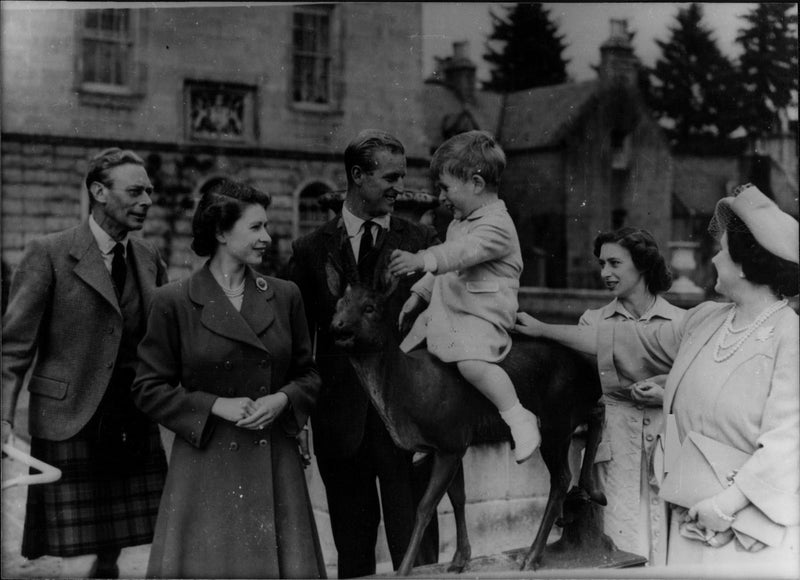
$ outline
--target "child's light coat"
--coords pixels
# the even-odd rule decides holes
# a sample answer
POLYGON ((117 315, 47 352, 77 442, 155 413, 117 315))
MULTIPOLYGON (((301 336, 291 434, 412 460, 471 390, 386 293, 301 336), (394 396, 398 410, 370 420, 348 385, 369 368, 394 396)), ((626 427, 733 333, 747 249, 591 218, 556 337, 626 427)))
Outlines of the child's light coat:
POLYGON ((445 243, 427 248, 436 258, 438 268, 436 274, 428 274, 411 288, 429 302, 429 306, 417 319, 401 346, 406 353, 426 341, 428 350, 446 363, 465 360, 502 361, 512 345, 508 331, 513 328, 518 305, 519 280, 523 265, 519 241, 515 227, 504 202, 499 200, 474 211, 464 219, 452 221, 448 229, 445 243))

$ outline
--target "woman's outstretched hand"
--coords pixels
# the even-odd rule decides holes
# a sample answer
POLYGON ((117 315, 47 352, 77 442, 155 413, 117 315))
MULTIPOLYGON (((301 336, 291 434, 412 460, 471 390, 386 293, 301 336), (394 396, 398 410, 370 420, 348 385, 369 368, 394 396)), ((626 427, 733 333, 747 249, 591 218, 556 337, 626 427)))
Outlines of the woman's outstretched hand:
POLYGON ((544 323, 524 312, 517 312, 516 321, 514 328, 516 332, 535 338, 543 336, 543 327, 544 323))

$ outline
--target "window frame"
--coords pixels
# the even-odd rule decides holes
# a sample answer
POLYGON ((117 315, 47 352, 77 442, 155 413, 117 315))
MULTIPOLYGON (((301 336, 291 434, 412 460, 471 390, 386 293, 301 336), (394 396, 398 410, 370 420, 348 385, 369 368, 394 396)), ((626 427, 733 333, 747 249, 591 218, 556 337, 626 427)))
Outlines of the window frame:
POLYGON ((290 47, 289 51, 290 73, 288 77, 288 88, 287 95, 291 108, 301 111, 314 112, 338 112, 340 108, 341 96, 341 88, 340 84, 341 74, 340 68, 342 59, 339 54, 341 47, 341 27, 338 7, 334 4, 295 5, 290 12, 290 47), (328 59, 327 83, 328 101, 323 103, 295 99, 295 89, 299 81, 297 60, 298 56, 328 59), (299 13, 308 16, 328 16, 328 48, 324 54, 316 50, 298 51, 295 38, 296 34, 296 17, 299 13))
POLYGON ((133 98, 141 97, 144 92, 145 68, 141 58, 145 24, 143 11, 130 8, 109 8, 94 8, 77 11, 76 18, 75 87, 85 104, 108 104, 108 98, 115 99, 116 103, 125 106, 133 98), (116 43, 125 47, 124 67, 125 85, 85 79, 87 64, 87 51, 85 47, 87 41, 116 43), (90 11, 98 12, 98 16, 105 11, 126 11, 128 22, 126 38, 115 38, 115 33, 101 29, 87 29, 87 20, 90 11))

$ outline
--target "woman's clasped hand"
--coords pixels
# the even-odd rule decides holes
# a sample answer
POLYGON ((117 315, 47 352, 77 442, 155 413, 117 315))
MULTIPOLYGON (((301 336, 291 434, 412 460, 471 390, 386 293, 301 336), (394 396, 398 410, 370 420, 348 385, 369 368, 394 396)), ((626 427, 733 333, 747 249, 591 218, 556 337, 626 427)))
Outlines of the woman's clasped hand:
POLYGON ((212 406, 212 413, 225 420, 235 423, 237 427, 255 430, 261 430, 270 426, 280 415, 289 403, 288 398, 285 394, 280 392, 260 397, 254 401, 248 397, 225 398, 219 397, 212 406))

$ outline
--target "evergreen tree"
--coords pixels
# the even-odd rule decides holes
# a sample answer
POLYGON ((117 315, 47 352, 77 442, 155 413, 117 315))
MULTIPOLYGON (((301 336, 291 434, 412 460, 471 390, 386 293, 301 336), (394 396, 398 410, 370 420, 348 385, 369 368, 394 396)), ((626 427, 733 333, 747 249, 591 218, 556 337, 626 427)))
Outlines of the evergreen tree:
POLYGON ((503 7, 506 13, 504 18, 490 11, 494 29, 486 45, 488 52, 483 57, 491 66, 491 80, 483 83, 484 89, 500 92, 511 92, 529 88, 563 83, 567 80, 566 67, 569 61, 561 56, 565 48, 563 41, 564 35, 558 33, 557 25, 551 21, 549 11, 542 7, 542 3, 520 3, 509 7, 503 7), (501 51, 495 50, 492 46, 491 41, 503 42, 501 51))
POLYGON ((687 7, 679 9, 674 26, 670 27, 671 36, 668 41, 656 41, 663 54, 650 71, 650 89, 646 96, 649 105, 661 122, 674 148, 680 150, 702 148, 710 145, 716 148, 728 142, 728 136, 736 127, 737 99, 736 95, 735 68, 719 49, 710 29, 704 24, 702 8, 698 3, 693 3, 687 7))
POLYGON ((739 31, 736 41, 744 49, 739 61, 739 73, 741 89, 741 103, 740 107, 741 123, 752 138, 780 131, 780 115, 793 101, 793 95, 798 92, 797 14, 788 14, 797 6, 793 4, 760 3, 743 17, 747 25, 739 31))

